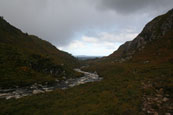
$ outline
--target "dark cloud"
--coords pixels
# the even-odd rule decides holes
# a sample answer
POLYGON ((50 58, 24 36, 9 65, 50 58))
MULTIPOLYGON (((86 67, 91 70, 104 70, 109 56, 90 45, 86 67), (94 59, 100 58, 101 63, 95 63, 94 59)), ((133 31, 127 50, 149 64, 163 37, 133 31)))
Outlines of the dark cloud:
POLYGON ((147 13, 150 12, 152 13, 154 11, 159 11, 159 12, 164 10, 164 11, 168 10, 173 7, 173 0, 98 0, 99 4, 98 5, 99 8, 103 10, 114 10, 118 13, 129 14, 137 12, 142 12, 147 11, 147 13))

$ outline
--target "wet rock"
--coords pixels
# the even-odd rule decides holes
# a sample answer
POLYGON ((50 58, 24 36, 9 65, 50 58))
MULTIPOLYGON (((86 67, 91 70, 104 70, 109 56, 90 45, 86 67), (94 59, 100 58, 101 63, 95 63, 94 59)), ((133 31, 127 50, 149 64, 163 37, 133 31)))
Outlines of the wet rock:
POLYGON ((54 81, 59 82, 59 80, 57 79, 54 81))
POLYGON ((35 94, 44 93, 44 91, 40 90, 33 90, 33 92, 31 93, 35 94))
POLYGON ((146 111, 146 108, 141 109, 144 111, 146 111))
POLYGON ((167 102, 169 99, 165 97, 164 97, 162 101, 165 102, 167 102))
POLYGON ((38 87, 37 83, 35 83, 29 88, 33 89, 37 89, 38 87))
POLYGON ((165 115, 171 115, 171 113, 165 113, 165 115))
POLYGON ((8 100, 12 98, 14 98, 14 96, 7 96, 6 99, 8 100))
POLYGON ((17 99, 21 98, 21 95, 15 95, 15 97, 13 98, 17 99))
POLYGON ((1 95, 0 93, 0 97, 2 97, 2 98, 8 95, 8 93, 2 93, 1 95))
POLYGON ((148 61, 144 61, 144 64, 147 64, 151 61, 146 60, 148 61))
POLYGON ((152 112, 148 110, 147 113, 149 114, 153 113, 152 112))
POLYGON ((61 78, 66 79, 65 75, 64 77, 61 78))
POLYGON ((158 112, 155 112, 154 115, 159 115, 158 112))
POLYGON ((156 94, 157 97, 164 97, 160 94, 156 94))
POLYGON ((44 88, 42 89, 46 92, 49 92, 54 91, 52 89, 48 88, 44 88))

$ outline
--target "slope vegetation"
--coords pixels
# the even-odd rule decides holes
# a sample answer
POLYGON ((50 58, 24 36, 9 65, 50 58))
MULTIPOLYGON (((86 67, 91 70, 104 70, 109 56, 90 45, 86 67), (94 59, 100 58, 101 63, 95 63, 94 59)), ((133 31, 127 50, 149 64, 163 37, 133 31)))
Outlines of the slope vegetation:
POLYGON ((22 86, 31 84, 37 82, 41 83, 46 82, 52 82, 56 79, 60 79, 64 76, 69 77, 79 76, 73 70, 73 68, 77 67, 78 63, 76 59, 69 54, 65 52, 59 50, 54 46, 48 42, 41 39, 35 36, 24 33, 20 30, 11 25, 7 22, 1 17, 0 20, 0 75, 0 87, 13 87, 17 85, 22 86))

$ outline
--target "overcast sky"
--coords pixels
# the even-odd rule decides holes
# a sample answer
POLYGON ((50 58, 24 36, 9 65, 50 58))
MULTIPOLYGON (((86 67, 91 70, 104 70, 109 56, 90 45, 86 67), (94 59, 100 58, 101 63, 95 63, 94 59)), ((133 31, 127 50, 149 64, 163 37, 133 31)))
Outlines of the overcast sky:
POLYGON ((126 41, 134 39, 141 31, 146 23, 151 20, 155 17, 161 14, 165 13, 169 10, 173 8, 173 0, 0 0, 0 15, 4 17, 8 22, 25 32, 36 35, 41 38, 50 42, 58 48, 62 50, 66 51, 74 55, 86 55, 103 56, 111 54, 114 51, 122 44, 126 41))

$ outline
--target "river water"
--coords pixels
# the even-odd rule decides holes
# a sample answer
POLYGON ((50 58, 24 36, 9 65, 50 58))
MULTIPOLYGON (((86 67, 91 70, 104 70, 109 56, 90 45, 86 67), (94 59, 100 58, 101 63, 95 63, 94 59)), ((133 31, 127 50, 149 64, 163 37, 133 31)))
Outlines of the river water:
POLYGON ((50 85, 46 85, 36 84, 36 83, 31 86, 19 88, 7 89, 0 89, 0 98, 10 99, 14 98, 17 99, 21 98, 25 96, 30 96, 36 94, 50 92, 54 90, 59 88, 60 89, 67 89, 71 87, 78 86, 76 85, 84 84, 89 82, 93 82, 102 80, 101 76, 100 78, 99 76, 96 72, 94 73, 86 72, 79 69, 73 69, 76 71, 84 74, 84 76, 79 78, 73 78, 62 81, 58 81, 57 79, 57 83, 50 85))

